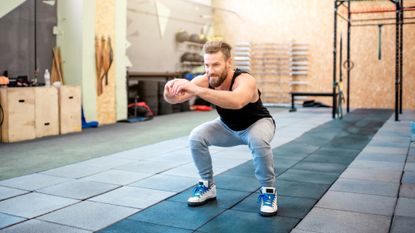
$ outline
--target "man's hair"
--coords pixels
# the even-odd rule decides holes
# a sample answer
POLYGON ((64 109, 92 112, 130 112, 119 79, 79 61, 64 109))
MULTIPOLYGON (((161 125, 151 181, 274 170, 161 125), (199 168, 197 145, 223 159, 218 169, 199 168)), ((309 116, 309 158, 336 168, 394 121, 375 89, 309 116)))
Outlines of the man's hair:
POLYGON ((226 61, 227 60, 231 57, 231 51, 232 47, 227 43, 223 41, 209 41, 205 43, 203 47, 203 50, 205 54, 212 54, 216 53, 220 51, 224 56, 226 61))

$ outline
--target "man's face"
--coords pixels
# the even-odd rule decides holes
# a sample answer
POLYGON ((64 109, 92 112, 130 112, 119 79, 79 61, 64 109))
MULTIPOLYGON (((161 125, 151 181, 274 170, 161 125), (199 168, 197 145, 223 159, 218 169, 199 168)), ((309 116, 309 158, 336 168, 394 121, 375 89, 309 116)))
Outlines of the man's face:
POLYGON ((210 54, 205 54, 204 57, 204 64, 206 73, 209 80, 209 82, 210 86, 215 87, 213 88, 218 87, 224 82, 226 78, 228 73, 228 69, 230 66, 230 60, 229 58, 226 62, 225 57, 222 52, 216 52, 218 53, 210 54))

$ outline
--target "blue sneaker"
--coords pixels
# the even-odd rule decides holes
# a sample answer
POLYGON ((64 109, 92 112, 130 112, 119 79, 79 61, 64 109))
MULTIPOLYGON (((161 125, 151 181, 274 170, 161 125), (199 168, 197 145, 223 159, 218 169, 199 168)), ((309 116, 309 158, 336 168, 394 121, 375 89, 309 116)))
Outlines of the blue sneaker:
POLYGON ((261 204, 259 213, 263 216, 272 216, 276 215, 278 209, 277 200, 277 194, 275 188, 271 187, 262 187, 260 191, 261 193, 258 198, 258 202, 261 204))
POLYGON ((193 189, 192 196, 188 198, 188 205, 191 206, 198 206, 203 205, 208 201, 216 199, 216 184, 212 184, 209 188, 208 181, 200 180, 197 186, 193 189))

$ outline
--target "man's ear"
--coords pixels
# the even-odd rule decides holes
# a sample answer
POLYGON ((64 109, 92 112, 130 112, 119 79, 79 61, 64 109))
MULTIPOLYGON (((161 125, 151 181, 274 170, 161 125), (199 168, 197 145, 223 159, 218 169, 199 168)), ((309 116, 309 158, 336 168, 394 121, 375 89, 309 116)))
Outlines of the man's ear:
POLYGON ((232 67, 232 63, 233 63, 231 56, 230 59, 229 57, 227 61, 226 61, 229 67, 232 67))

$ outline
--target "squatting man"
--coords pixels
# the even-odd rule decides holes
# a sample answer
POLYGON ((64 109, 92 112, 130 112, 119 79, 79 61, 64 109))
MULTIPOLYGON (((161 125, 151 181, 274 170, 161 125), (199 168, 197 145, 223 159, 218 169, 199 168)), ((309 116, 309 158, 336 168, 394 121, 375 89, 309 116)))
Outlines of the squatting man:
POLYGON ((164 99, 171 104, 181 103, 197 96, 215 105, 219 116, 217 119, 205 123, 193 129, 189 137, 190 148, 193 160, 201 178, 187 201, 189 206, 200 206, 211 200, 216 199, 216 186, 213 178, 212 161, 208 146, 214 146, 229 147, 243 144, 248 146, 252 154, 256 177, 261 185, 259 198, 260 206, 259 213, 264 216, 271 216, 277 213, 277 195, 275 187, 275 175, 273 158, 270 143, 275 133, 275 122, 268 111, 263 105, 260 97, 262 93, 257 89, 255 77, 239 69, 232 69, 231 46, 223 41, 209 41, 203 46, 205 74, 197 76, 190 81, 185 79, 174 79, 166 83, 164 90, 164 99))

